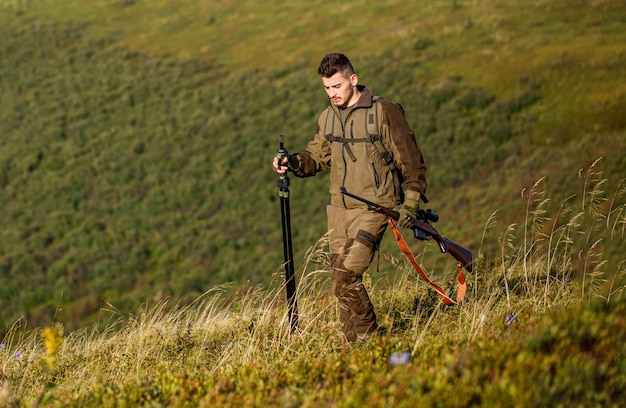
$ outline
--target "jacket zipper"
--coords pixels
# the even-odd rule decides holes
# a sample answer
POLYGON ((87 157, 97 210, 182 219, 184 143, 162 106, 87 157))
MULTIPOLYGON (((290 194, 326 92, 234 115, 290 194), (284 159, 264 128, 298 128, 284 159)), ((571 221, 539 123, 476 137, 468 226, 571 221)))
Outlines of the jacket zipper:
MULTIPOLYGON (((342 158, 344 165, 344 172, 342 182, 342 187, 345 188, 345 183, 347 176, 347 163, 345 155, 345 150, 347 145, 345 135, 346 137, 344 124, 340 119, 340 122, 342 130, 342 134, 344 141, 342 144, 342 158)), ((347 208, 346 202, 345 195, 342 194, 342 199, 344 207, 345 208, 347 208)))
MULTIPOLYGON (((349 144, 347 142, 345 128, 344 124, 342 122, 342 130, 344 141, 342 145, 342 157, 344 164, 344 173, 342 183, 342 187, 346 188, 345 187, 345 182, 347 178, 348 164, 345 156, 346 152, 350 157, 350 159, 353 163, 357 160, 352 151, 349 144)), ((350 139, 354 140, 353 127, 354 127, 354 119, 350 123, 350 139)), ((345 196, 342 196, 344 207, 347 208, 345 200, 345 196)), ((354 141, 350 144, 354 145, 354 141)))
POLYGON ((354 120, 352 120, 350 126, 350 134, 352 141, 352 145, 354 145, 354 137, 353 130, 354 124, 354 120))

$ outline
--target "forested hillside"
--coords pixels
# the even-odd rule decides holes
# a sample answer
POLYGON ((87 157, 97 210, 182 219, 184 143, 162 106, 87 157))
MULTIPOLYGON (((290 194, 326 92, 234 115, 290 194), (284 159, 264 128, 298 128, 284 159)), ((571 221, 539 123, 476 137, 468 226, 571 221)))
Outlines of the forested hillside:
MULTIPOLYGON (((525 215, 584 211, 586 205, 605 215, 606 231, 596 243, 582 233, 572 237, 572 270, 576 276, 601 263, 609 277, 623 272, 623 254, 626 99, 626 5, 621 0, 589 1, 548 0, 522 4, 512 1, 394 1, 382 3, 280 1, 271 6, 264 3, 145 1, 0 1, 0 323, 0 336, 16 322, 31 328, 57 320, 73 329, 98 320, 104 307, 122 314, 134 312, 140 304, 167 297, 187 303, 214 286, 232 282, 233 290, 248 285, 277 286, 281 280, 282 247, 276 177, 270 165, 281 132, 289 151, 300 151, 314 131, 315 120, 327 102, 315 70, 325 52, 340 51, 350 55, 362 80, 377 94, 402 104, 427 161, 430 205, 441 216, 437 229, 483 256, 487 263, 497 262, 508 239, 521 242, 529 236, 523 225, 508 226, 525 215), (598 261, 583 257, 591 245, 606 258, 598 261), (578 196, 583 208, 568 208, 571 196, 578 196)), ((292 220, 297 268, 301 266, 306 252, 325 232, 326 175, 292 182, 292 220)), ((432 243, 412 243, 425 266, 447 279, 453 265, 432 243)), ((398 252, 389 238, 385 243, 375 281, 394 276, 395 267, 386 255, 398 252)), ((582 232, 598 227, 581 214, 582 232)), ((541 224, 550 229, 553 219, 541 224)))

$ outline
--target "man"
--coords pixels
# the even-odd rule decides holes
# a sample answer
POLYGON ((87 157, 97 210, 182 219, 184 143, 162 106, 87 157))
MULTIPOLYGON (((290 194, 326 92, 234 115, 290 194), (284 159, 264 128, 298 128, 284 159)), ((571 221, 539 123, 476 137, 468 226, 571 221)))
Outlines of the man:
POLYGON ((372 202, 391 208, 401 203, 399 226, 408 228, 412 226, 406 216, 416 216, 420 198, 426 202, 423 195, 426 189, 425 166, 420 149, 400 107, 381 98, 374 98, 371 90, 358 84, 359 80, 349 59, 343 54, 333 53, 325 56, 319 65, 318 72, 331 103, 320 115, 316 133, 308 144, 304 152, 288 155, 280 165, 275 157, 273 163, 274 169, 281 174, 289 170, 299 177, 307 177, 330 168, 330 182, 331 204, 327 206, 331 271, 333 275, 333 289, 339 303, 340 319, 345 340, 349 342, 366 340, 378 331, 374 309, 362 281, 363 274, 370 264, 387 225, 386 216, 367 209, 366 205, 340 193, 341 187, 372 202), (377 133, 382 144, 373 141, 366 123, 369 118, 370 123, 377 123, 377 133), (390 155, 390 163, 385 163, 385 154, 390 155))

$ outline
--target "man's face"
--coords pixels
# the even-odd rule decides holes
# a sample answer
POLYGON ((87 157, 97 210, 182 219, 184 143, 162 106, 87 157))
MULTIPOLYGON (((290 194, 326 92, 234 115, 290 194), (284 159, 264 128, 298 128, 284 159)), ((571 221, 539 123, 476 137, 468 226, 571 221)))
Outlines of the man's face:
POLYGON ((358 81, 357 75, 353 73, 348 77, 342 72, 338 72, 330 77, 322 77, 322 82, 325 90, 329 98, 334 105, 341 108, 351 106, 355 104, 359 97, 358 93, 356 92, 358 81))

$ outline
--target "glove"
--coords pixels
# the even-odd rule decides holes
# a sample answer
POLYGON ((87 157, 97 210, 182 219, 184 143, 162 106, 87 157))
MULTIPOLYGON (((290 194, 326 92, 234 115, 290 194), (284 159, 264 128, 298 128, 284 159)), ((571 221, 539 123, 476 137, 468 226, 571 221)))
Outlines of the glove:
POLYGON ((283 160, 279 160, 279 161, 278 165, 282 167, 287 167, 288 172, 289 171, 296 172, 299 167, 299 161, 298 154, 288 154, 286 151, 285 154, 280 158, 283 160), (287 159, 285 162, 285 158, 287 159))
POLYGON ((399 218, 396 224, 401 227, 410 229, 414 227, 413 220, 416 219, 418 213, 420 193, 416 192, 407 192, 405 201, 399 211, 399 218))
POLYGON ((294 153, 296 154, 288 154, 287 156, 288 160, 287 164, 290 171, 294 172, 298 170, 300 166, 300 162, 299 160, 298 153, 294 153))

